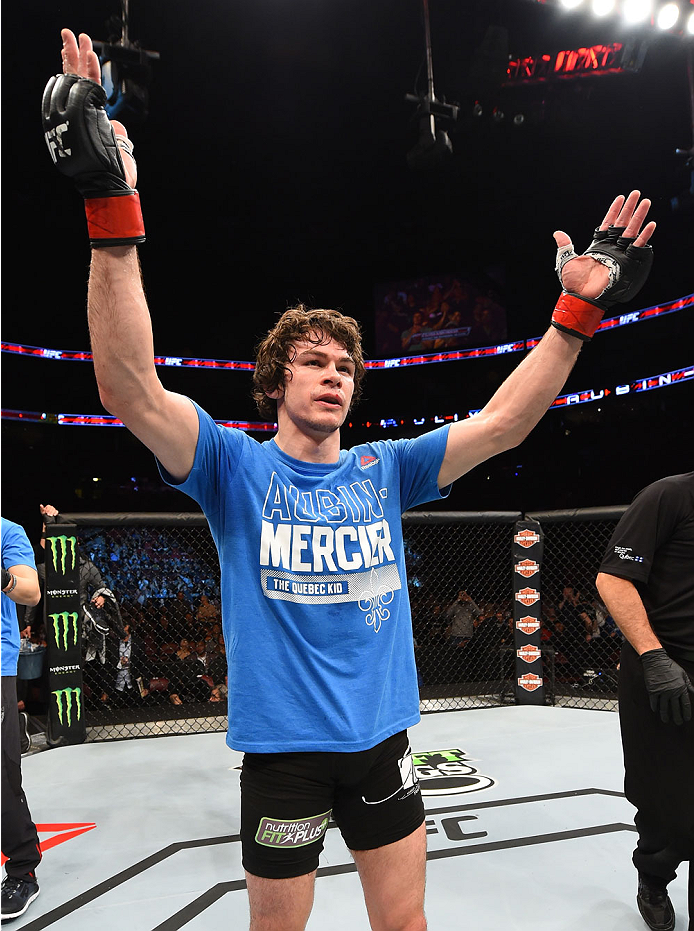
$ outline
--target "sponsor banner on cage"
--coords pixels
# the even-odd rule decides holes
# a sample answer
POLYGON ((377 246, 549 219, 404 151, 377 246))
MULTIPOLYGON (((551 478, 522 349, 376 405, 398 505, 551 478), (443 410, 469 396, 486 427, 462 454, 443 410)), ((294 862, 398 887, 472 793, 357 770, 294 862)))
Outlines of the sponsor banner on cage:
POLYGON ((515 628, 528 636, 540 630, 541 625, 539 619, 531 616, 524 616, 515 621, 515 628))
POLYGON ((49 699, 48 710, 48 744, 74 744, 83 742, 86 736, 85 714, 81 662, 81 636, 79 582, 79 553, 75 526, 55 523, 47 528, 45 544, 45 571, 46 575, 45 604, 49 699))
POLYGON ((543 533, 540 525, 537 521, 521 520, 516 523, 512 547, 514 602, 515 683, 516 699, 520 704, 544 704, 543 668, 540 633, 541 625, 541 572, 543 556, 543 533))
POLYGON ((530 607, 538 602, 540 598, 540 594, 538 590, 534 588, 526 587, 515 593, 515 600, 524 607, 530 607))
POLYGON ((526 579, 530 578, 539 572, 539 564, 535 561, 528 558, 516 563, 514 567, 514 571, 526 579))
POLYGON ((514 543, 526 550, 540 543, 541 537, 535 530, 529 529, 524 529, 517 532, 514 536, 514 543))
POLYGON ((527 644, 516 650, 516 654, 524 663, 531 663, 541 658, 541 650, 538 646, 531 644, 527 644))
POLYGON ((539 691, 544 691, 543 682, 543 678, 534 673, 526 673, 519 677, 518 678, 518 686, 522 689, 529 693, 535 693, 539 691))
POLYGON ((532 520, 521 520, 516 523, 512 549, 515 564, 525 560, 541 564, 543 552, 543 532, 539 522, 532 520))

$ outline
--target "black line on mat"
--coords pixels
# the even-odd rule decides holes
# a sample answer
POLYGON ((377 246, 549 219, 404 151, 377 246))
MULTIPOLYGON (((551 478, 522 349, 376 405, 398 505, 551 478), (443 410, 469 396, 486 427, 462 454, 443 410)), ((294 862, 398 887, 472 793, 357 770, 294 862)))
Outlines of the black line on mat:
MULTIPOLYGON (((173 843, 127 868, 23 926, 22 931, 41 931, 122 884, 181 851, 199 847, 240 842, 240 834, 173 843)), ((621 830, 634 831, 634 826, 617 824, 528 838, 475 845, 447 850, 431 851, 427 854, 428 861, 439 858, 542 843, 621 830)), ((623 797, 623 793, 610 790, 590 788, 563 792, 444 807, 425 811, 427 816, 451 812, 475 810, 596 794, 623 797)), ((245 887, 245 880, 217 884, 158 926, 154 931, 176 931, 225 894, 245 887), (186 914, 185 920, 180 923, 177 917, 186 914)), ((339 866, 319 868, 317 876, 334 875, 356 871, 354 863, 339 866)), ((331 822, 330 828, 337 827, 331 822)))
MULTIPOLYGON (((614 823, 587 828, 528 837, 428 852, 427 861, 499 850, 516 848, 623 831, 635 831, 635 827, 621 823, 614 823)), ((153 929, 153 931, 178 931, 195 918, 225 894, 245 887, 245 881, 218 884, 153 929)), ((318 869, 317 876, 344 874, 357 871, 356 864, 351 863, 318 869)))
POLYGON ((174 843, 147 857, 90 889, 23 926, 22 931, 40 931, 93 901, 97 898, 172 856, 181 850, 204 846, 210 846, 240 841, 240 834, 174 843))

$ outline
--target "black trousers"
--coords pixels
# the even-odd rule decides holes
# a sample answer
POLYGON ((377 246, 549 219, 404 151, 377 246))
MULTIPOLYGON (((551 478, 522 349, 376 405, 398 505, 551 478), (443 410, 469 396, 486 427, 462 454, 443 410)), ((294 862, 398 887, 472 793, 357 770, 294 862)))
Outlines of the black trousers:
POLYGON ((16 879, 35 881, 35 870, 41 859, 37 830, 33 822, 22 786, 19 720, 17 705, 16 676, 1 676, 2 717, 1 733, 2 747, 2 769, 1 840, 2 852, 7 859, 5 866, 7 875, 16 879))
MULTIPOLYGON (((651 710, 640 658, 629 644, 625 643, 622 649, 619 682, 619 708, 625 766, 625 795, 638 810, 634 820, 638 831, 638 843, 633 855, 633 862, 638 871, 653 881, 667 883, 676 877, 676 869, 682 861, 692 860, 694 852, 694 720, 678 725, 662 722, 658 713, 651 710)), ((678 661, 694 683, 694 662, 678 661)), ((693 881, 690 862, 689 895, 691 908, 693 881)))

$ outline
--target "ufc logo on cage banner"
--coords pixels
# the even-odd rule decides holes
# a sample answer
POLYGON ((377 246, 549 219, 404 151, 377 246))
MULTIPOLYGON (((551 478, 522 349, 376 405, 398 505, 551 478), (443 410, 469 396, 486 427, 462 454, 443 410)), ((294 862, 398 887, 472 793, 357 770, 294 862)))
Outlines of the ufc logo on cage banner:
POLYGON ((476 769, 470 765, 471 759, 465 751, 455 748, 413 753, 412 759, 422 795, 433 796, 454 795, 473 792, 489 788, 497 783, 494 779, 478 773, 476 769))

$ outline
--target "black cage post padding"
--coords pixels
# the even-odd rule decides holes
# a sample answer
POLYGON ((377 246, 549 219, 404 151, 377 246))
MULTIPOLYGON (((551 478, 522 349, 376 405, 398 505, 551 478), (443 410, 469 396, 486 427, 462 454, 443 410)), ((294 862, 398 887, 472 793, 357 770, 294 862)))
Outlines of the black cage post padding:
POLYGON ((52 746, 84 743, 86 736, 86 714, 82 672, 82 647, 79 588, 79 553, 76 525, 62 523, 48 526, 45 539, 45 572, 44 619, 47 649, 49 698, 47 714, 47 742, 52 746))
POLYGON ((539 522, 532 520, 518 520, 515 525, 512 546, 514 641, 515 657, 515 695, 518 704, 541 705, 545 703, 545 693, 541 643, 541 570, 543 554, 543 531, 539 522))

